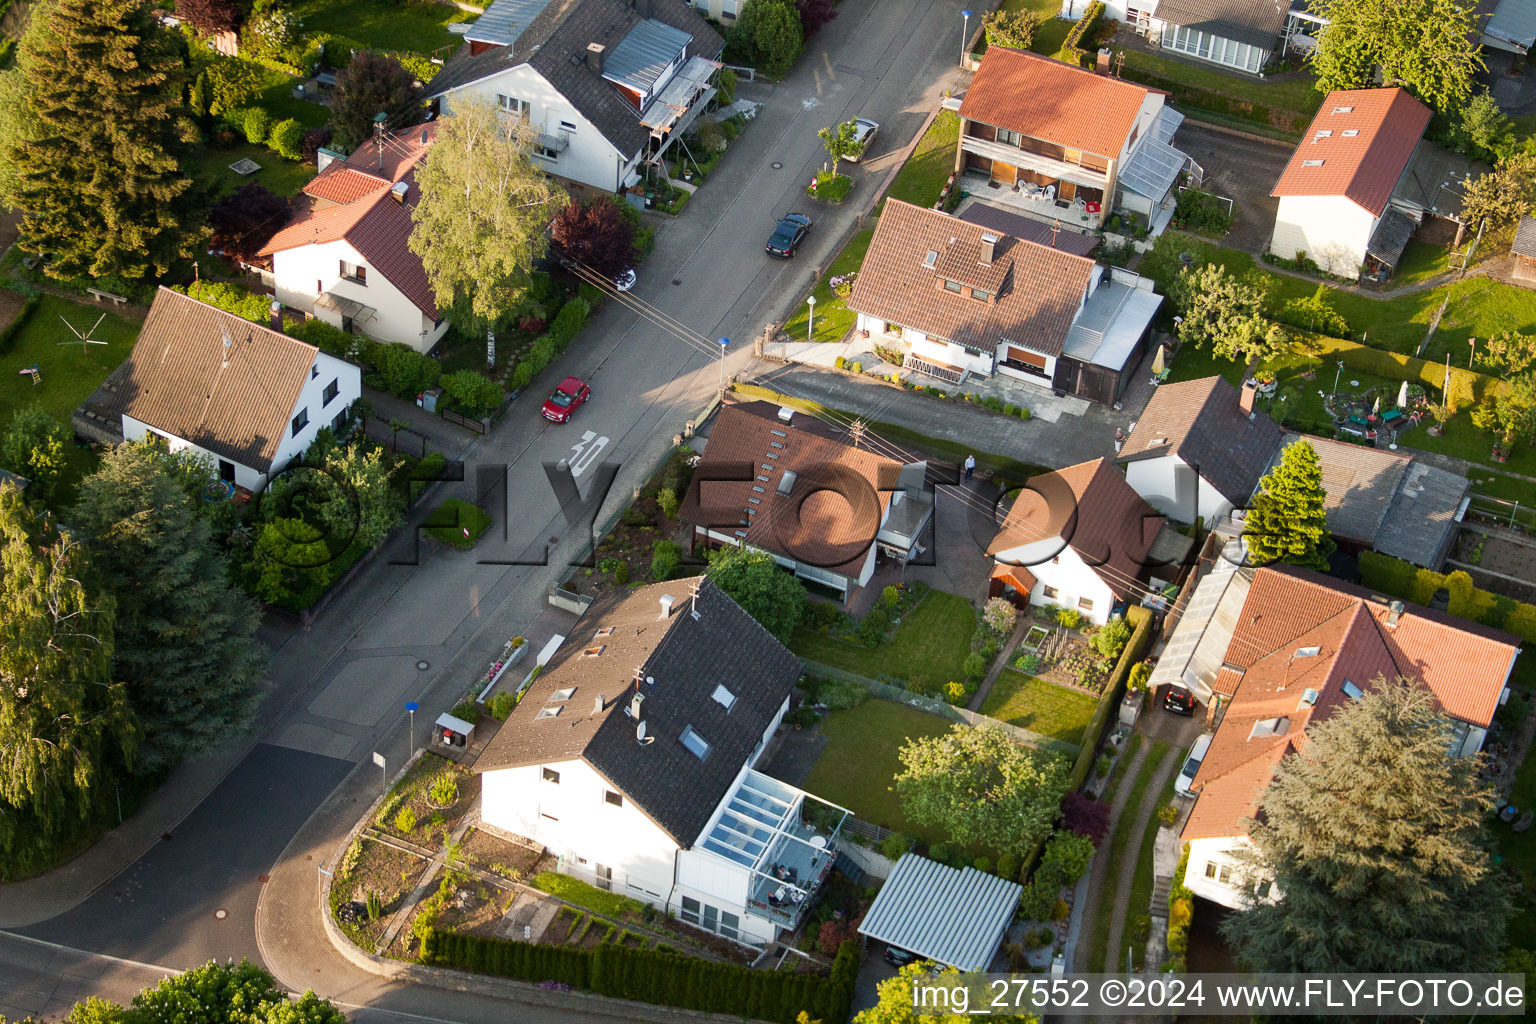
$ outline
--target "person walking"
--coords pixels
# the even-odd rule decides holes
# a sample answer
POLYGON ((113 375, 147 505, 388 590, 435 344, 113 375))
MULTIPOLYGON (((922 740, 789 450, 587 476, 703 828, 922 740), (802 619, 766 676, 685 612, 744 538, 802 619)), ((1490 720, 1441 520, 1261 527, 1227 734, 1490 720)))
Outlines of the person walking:
POLYGON ((964 465, 964 479, 968 481, 973 477, 976 464, 975 455, 968 455, 965 460, 964 465))

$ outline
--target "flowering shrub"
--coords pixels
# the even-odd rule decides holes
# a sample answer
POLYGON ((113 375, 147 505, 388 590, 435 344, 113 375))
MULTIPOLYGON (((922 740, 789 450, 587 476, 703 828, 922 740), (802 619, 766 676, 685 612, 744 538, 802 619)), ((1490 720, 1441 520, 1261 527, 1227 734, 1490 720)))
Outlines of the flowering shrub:
POLYGON ((1017 621, 1017 608, 1005 598, 997 597, 987 600, 982 617, 986 627, 999 637, 1007 637, 1012 631, 1017 621))
POLYGON ((829 283, 833 291, 839 298, 846 299, 850 296, 853 284, 857 276, 857 270, 844 275, 834 276, 829 283))

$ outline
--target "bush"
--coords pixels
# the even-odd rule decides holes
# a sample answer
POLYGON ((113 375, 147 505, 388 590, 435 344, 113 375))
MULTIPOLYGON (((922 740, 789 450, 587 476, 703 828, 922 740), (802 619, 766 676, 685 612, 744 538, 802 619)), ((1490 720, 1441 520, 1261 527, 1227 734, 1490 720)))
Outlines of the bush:
POLYGON ((880 843, 879 852, 890 860, 897 860, 903 855, 910 851, 912 847, 912 840, 908 837, 899 833, 891 833, 880 843))
POLYGON ((1019 857, 1011 852, 1000 855, 998 860, 996 873, 1001 877, 1011 881, 1016 881, 1019 871, 1019 857))
POLYGON ((967 694, 964 684, 952 681, 946 684, 945 691, 945 700, 952 705, 959 706, 965 703, 967 694))
POLYGON ((1097 26, 1105 11, 1105 4, 1099 0, 1095 0, 1085 10, 1066 37, 1056 59, 1081 67, 1086 63, 1087 54, 1081 47, 1084 39, 1097 26))
POLYGON ((1188 188, 1179 194, 1173 221, 1178 227, 1202 231, 1220 236, 1226 234, 1230 227, 1232 219, 1228 204, 1214 194, 1194 188, 1188 188))
POLYGON ((385 390, 400 398, 411 399, 438 381, 439 370, 437 361, 403 344, 388 343, 365 345, 365 359, 381 377, 385 390))
POLYGON ((981 679, 987 671, 987 660, 978 652, 973 651, 966 656, 963 663, 963 669, 966 676, 972 679, 981 679))
POLYGON ((478 506, 457 498, 447 498, 428 517, 424 532, 432 538, 461 550, 470 550, 492 523, 492 517, 478 506))
POLYGON ((557 351, 563 351, 582 329, 591 310, 591 304, 579 297, 566 303, 551 322, 547 336, 554 341, 557 351))
POLYGON ((862 684, 849 680, 832 679, 824 681, 821 685, 819 693, 819 702, 832 711, 847 710, 860 705, 870 697, 869 690, 862 684))
POLYGON ((442 772, 434 778, 429 788, 428 793, 432 803, 440 807, 447 807, 458 800, 458 782, 454 773, 450 770, 442 772))
POLYGON ((677 518, 680 502, 675 488, 669 487, 662 487, 658 490, 656 498, 658 506, 666 519, 673 520, 677 518))
POLYGON ((489 701, 488 706, 491 716, 498 721, 506 721, 516 704, 516 698, 514 694, 508 691, 500 691, 492 696, 489 701))
POLYGON ((438 384, 457 411, 473 419, 478 419, 498 410, 506 396, 498 384, 477 371, 465 369, 442 375, 438 380, 438 384))
POLYGON ((1100 755, 1094 765, 1094 772, 1096 777, 1102 779, 1109 775, 1113 767, 1113 760, 1109 754, 1105 753, 1100 755))
POLYGON ((285 158, 297 161, 302 159, 303 151, 303 127, 297 119, 287 118, 272 126, 266 140, 269 147, 285 158))
POLYGON ((1070 831, 1057 831, 1047 842, 1037 875, 1064 886, 1074 885, 1086 872, 1096 846, 1089 837, 1070 831))
POLYGON ((894 611, 900 599, 900 593, 897 587, 893 585, 886 585, 882 591, 882 602, 889 611, 894 611))
POLYGON ((863 371, 862 363, 855 360, 848 369, 855 374, 861 374, 863 371))
POLYGON ((666 540, 658 540, 653 546, 652 552, 651 571, 652 579, 658 582, 670 579, 681 564, 681 549, 677 543, 666 540))
POLYGON ((835 368, 840 369, 844 369, 846 366, 846 358, 843 356, 837 356, 835 359, 835 368))
POLYGON ((382 914, 382 904, 380 896, 377 891, 370 890, 367 894, 365 900, 366 911, 369 921, 377 921, 382 914))
POLYGON ((1019 915, 1026 920, 1042 921, 1049 918, 1057 901, 1058 889, 1046 883, 1037 877, 1024 885, 1019 902, 1019 915))
POLYGON ((1012 633, 1017 621, 1017 609, 1010 601, 1000 596, 988 600, 983 608, 982 623, 996 636, 1003 639, 1012 633))
POLYGON ((951 855, 949 846, 944 842, 930 844, 927 855, 929 859, 941 863, 948 863, 951 855))
POLYGON ((300 153, 301 159, 306 163, 318 163, 318 150, 329 145, 333 136, 333 129, 329 124, 304 131, 302 138, 300 153))
POLYGON ((630 569, 628 563, 621 561, 614 570, 613 574, 614 582, 619 585, 624 585, 628 584, 630 577, 630 569))
POLYGON ((983 16, 984 34, 987 46, 999 46, 1023 50, 1029 50, 1042 23, 1041 17, 1032 11, 1024 10, 1015 11, 999 10, 983 16))
POLYGON ((992 869, 992 863, 991 859, 985 856, 979 856, 971 863, 975 870, 985 873, 990 873, 992 869))
POLYGON ((1152 623, 1152 616, 1149 610, 1141 607, 1128 608, 1125 617, 1133 626, 1132 636, 1106 681, 1102 694, 1081 740, 1083 747, 1074 765, 1069 785, 1074 789, 1081 786, 1094 766, 1094 753, 1111 721, 1124 689, 1125 681, 1131 667, 1140 660, 1150 639, 1152 623))
POLYGON ((266 325, 270 319, 271 296, 258 294, 237 284, 208 281, 199 281, 187 286, 174 286, 174 290, 248 320, 266 325))
POLYGON ((1171 803, 1162 805, 1157 812, 1157 818, 1161 824, 1170 826, 1176 821, 1178 814, 1178 808, 1171 803))
POLYGON ((1110 807, 1108 803, 1095 800, 1077 790, 1067 794, 1062 800, 1062 829, 1087 837, 1097 846, 1102 844, 1108 833, 1109 827, 1110 807))
POLYGON ((868 647, 877 647, 886 640, 886 631, 889 627, 889 616, 883 605, 875 605, 866 615, 856 633, 856 638, 868 647))
POLYGON ((14 319, 4 329, 0 329, 0 353, 5 353, 11 348, 17 335, 33 313, 40 301, 40 295, 32 294, 25 299, 14 319))
POLYGON ((268 138, 271 127, 271 115, 262 107, 253 107, 246 111, 242 127, 246 140, 250 143, 256 145, 263 144, 268 138))
POLYGON ((1105 663, 1112 663, 1120 654, 1131 635, 1132 629, 1128 621, 1123 618, 1111 620, 1094 633, 1090 640, 1091 645, 1105 663))
POLYGON ((1032 415, 1031 409, 1027 407, 1020 407, 1018 411, 1018 415, 1021 420, 1029 420, 1032 415))
POLYGON ((1497 709, 1496 719, 1501 727, 1509 731, 1517 730, 1527 717, 1529 713, 1529 700, 1521 694, 1512 692, 1506 703, 1497 709))
POLYGON ((302 321, 289 321, 285 323, 284 332, 339 358, 348 358, 358 341, 357 337, 317 318, 313 318, 302 321))
POLYGON ((1057 899, 1052 908, 1050 915, 1050 920, 1057 922, 1066 920, 1070 914, 1070 907, 1064 900, 1057 899))
POLYGON ((1057 609, 1055 617, 1058 624, 1070 629, 1077 629, 1083 623, 1083 616, 1075 609, 1062 607, 1057 609))
POLYGON ((1128 678, 1127 689, 1132 692, 1138 692, 1145 689, 1153 670, 1151 665, 1145 662, 1140 662, 1131 668, 1128 678))
POLYGON ((405 834, 410 834, 414 832, 418 824, 417 816, 410 807, 402 807, 395 818, 395 825, 398 831, 405 834))
POLYGON ((1475 587, 1470 575, 1460 570, 1442 574, 1419 568, 1407 562, 1374 552, 1361 553, 1359 564, 1362 581, 1365 586, 1417 604, 1428 604, 1437 590, 1444 588, 1451 594, 1448 609, 1450 614, 1506 630, 1529 642, 1536 642, 1536 606, 1529 604, 1501 605, 1496 595, 1475 587))

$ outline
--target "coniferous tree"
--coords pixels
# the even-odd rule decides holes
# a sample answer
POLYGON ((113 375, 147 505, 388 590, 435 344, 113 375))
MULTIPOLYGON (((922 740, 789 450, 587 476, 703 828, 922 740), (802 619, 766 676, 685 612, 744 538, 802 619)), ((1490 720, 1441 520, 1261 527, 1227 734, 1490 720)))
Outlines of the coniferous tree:
POLYGON ((184 43, 159 25, 145 0, 57 0, 45 13, 47 27, 24 38, 17 63, 26 80, 28 112, 20 135, 4 140, 16 174, 13 202, 25 211, 19 246, 47 258, 46 272, 58 278, 114 276, 134 280, 166 273, 178 258, 190 255, 190 242, 200 229, 204 202, 180 163, 198 134, 182 101, 187 81, 184 43))
POLYGON ((147 771, 168 767, 187 755, 210 750, 250 726, 261 694, 267 652, 254 637, 261 618, 256 604, 228 581, 226 560, 214 543, 211 525, 188 493, 184 478, 189 466, 166 464, 191 458, 163 453, 151 444, 128 442, 106 452, 101 468, 84 480, 69 520, 92 544, 92 566, 117 597, 115 672, 128 688, 144 732, 139 761, 147 771))
POLYGON ((1278 466, 1261 480, 1246 517, 1244 535, 1250 557, 1254 564, 1262 566, 1276 561, 1324 572, 1336 546, 1328 530, 1320 462, 1316 452, 1308 441, 1301 439, 1287 447, 1278 466))
POLYGON ((1269 972, 1465 972, 1497 970, 1509 905, 1505 879, 1492 862, 1485 825, 1492 802, 1491 788, 1477 777, 1482 758, 1451 756, 1460 745, 1452 720, 1440 711, 1431 692, 1414 681, 1378 677, 1358 701, 1346 703, 1308 731, 1308 744, 1282 759, 1262 799, 1262 819, 1249 826, 1254 848, 1246 883, 1249 908, 1227 920, 1223 930, 1249 968, 1269 972), (1271 878, 1278 888, 1278 902, 1266 903, 1271 878))

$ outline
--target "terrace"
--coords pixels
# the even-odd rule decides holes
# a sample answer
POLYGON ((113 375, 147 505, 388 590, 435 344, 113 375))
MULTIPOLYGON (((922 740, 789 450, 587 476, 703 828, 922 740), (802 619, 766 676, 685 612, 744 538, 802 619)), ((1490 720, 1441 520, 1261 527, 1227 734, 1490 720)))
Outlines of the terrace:
POLYGON ((850 812, 749 768, 699 847, 705 852, 750 871, 747 911, 791 930, 796 927, 829 873, 837 854, 836 840, 842 823, 850 812))

